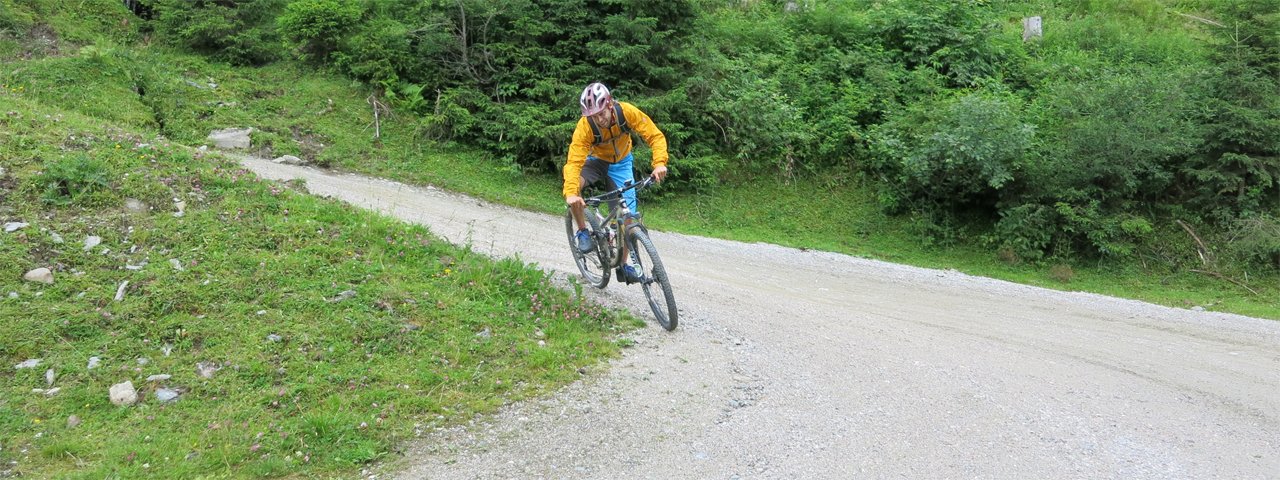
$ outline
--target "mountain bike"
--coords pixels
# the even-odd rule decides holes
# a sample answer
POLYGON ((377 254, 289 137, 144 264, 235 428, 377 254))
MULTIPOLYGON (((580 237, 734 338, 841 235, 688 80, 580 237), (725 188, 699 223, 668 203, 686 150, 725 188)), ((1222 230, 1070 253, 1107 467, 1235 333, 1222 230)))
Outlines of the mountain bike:
POLYGON ((638 192, 654 183, 653 176, 643 180, 593 197, 583 198, 586 205, 585 214, 595 245, 593 250, 585 253, 578 249, 575 237, 577 229, 571 209, 566 212, 565 225, 571 251, 575 262, 585 282, 596 288, 603 289, 609 284, 612 269, 617 269, 620 281, 623 277, 621 269, 625 262, 621 254, 624 245, 628 247, 629 256, 642 277, 639 283, 659 324, 668 331, 674 330, 678 323, 678 311, 668 276, 657 251, 640 216, 631 212, 622 199, 622 194, 628 190, 634 189, 638 192))

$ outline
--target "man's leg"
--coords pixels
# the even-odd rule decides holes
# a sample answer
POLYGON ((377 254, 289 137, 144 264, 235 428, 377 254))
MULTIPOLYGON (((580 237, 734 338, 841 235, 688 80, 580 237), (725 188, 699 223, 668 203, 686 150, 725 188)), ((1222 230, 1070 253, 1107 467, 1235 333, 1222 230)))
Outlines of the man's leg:
MULTIPOLYGON (((634 182, 633 155, 630 154, 619 162, 609 166, 608 174, 613 183, 619 187, 634 182)), ((642 274, 636 270, 632 275, 624 274, 629 267, 634 269, 630 262, 628 242, 622 242, 621 251, 623 261, 618 273, 620 278, 628 282, 639 281, 642 274)), ((633 215, 638 213, 638 204, 635 189, 631 189, 624 193, 622 201, 626 202, 627 207, 633 215)), ((626 219, 623 219, 624 229, 627 224, 626 219)), ((625 237, 626 232, 618 232, 625 237)))
MULTIPOLYGON (((581 195, 584 188, 588 185, 600 180, 609 178, 607 174, 608 166, 605 162, 593 157, 588 157, 584 165, 579 182, 579 195, 581 195)), ((585 206, 573 205, 570 209, 578 230, 578 235, 582 235, 589 227, 585 214, 585 206)), ((585 240, 579 237, 579 250, 585 253, 595 247, 589 231, 585 240)))

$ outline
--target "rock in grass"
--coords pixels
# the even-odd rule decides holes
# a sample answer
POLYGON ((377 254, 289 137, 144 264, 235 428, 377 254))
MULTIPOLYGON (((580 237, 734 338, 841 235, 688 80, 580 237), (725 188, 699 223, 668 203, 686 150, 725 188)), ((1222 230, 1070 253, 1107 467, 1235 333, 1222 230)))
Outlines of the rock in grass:
POLYGON ((162 403, 168 403, 177 400, 179 396, 179 392, 175 390, 162 388, 156 390, 155 395, 157 399, 162 403))
POLYGON ((83 250, 88 251, 102 243, 102 238, 98 236, 89 236, 85 238, 83 250))
POLYGON ((10 233, 29 226, 29 224, 24 222, 8 222, 4 224, 4 229, 6 233, 10 233))
POLYGON ((275 163, 290 165, 303 165, 306 163, 298 157, 291 155, 284 155, 273 159, 274 164, 275 163))
POLYGON ((114 301, 122 301, 124 298, 125 291, 130 281, 123 281, 119 286, 115 295, 114 301))
POLYGON ((98 357, 95 356, 88 358, 87 369, 91 370, 98 367, 102 360, 98 357))
POLYGON ((136 404, 138 400, 137 393, 131 381, 127 381, 122 383, 114 385, 109 390, 111 402, 118 406, 128 406, 136 404))
POLYGON ((50 368, 45 371, 45 376, 47 383, 47 385, 51 387, 54 382, 56 378, 56 374, 54 369, 50 368))
POLYGON ((165 381, 171 378, 171 375, 165 374, 158 374, 156 375, 152 375, 147 378, 146 381, 149 382, 165 381))
POLYGON ((149 209, 145 203, 140 200, 133 198, 125 198, 125 208, 127 212, 134 213, 146 213, 149 209))
POLYGON ((213 142, 215 147, 221 149, 245 149, 249 148, 251 144, 250 135, 254 129, 250 128, 229 128, 231 129, 216 130, 211 132, 207 138, 213 142))
POLYGON ((214 362, 199 362, 196 366, 197 373, 201 378, 212 379, 216 371, 221 368, 214 362))
POLYGON ((47 268, 42 267, 31 270, 24 274, 23 279, 27 281, 49 284, 55 283, 52 271, 47 268))
POLYGON ((67 428, 74 428, 81 424, 81 418, 76 415, 70 415, 67 420, 67 428))
POLYGON ((16 365, 15 364, 15 369, 20 369, 33 368, 40 365, 43 359, 29 359, 16 365))

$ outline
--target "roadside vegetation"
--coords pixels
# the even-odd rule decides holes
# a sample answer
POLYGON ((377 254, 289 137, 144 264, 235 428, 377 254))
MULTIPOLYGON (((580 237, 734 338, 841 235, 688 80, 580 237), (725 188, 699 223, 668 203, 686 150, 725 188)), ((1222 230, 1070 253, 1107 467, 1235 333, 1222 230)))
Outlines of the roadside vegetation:
POLYGON ((190 56, 159 57, 120 46, 68 44, 59 39, 57 55, 3 64, 0 114, 0 316, 0 477, 63 478, 153 478, 347 476, 392 453, 402 440, 437 427, 453 425, 508 402, 554 389, 619 351, 618 334, 643 324, 632 317, 588 302, 517 259, 494 260, 440 240, 424 229, 306 194, 305 185, 261 182, 233 161, 189 147, 162 134, 177 130, 209 96, 182 74, 204 63, 190 56), (113 403, 110 388, 128 381, 134 392, 113 403), (51 278, 23 278, 44 268, 51 278))
POLYGON ((986 1, 797 2, 793 12, 782 1, 452 2, 237 0, 235 5, 157 0, 137 14, 109 0, 0 2, 0 221, 29 224, 0 236, 0 358, 9 363, 0 378, 0 472, 72 477, 344 475, 390 453, 399 439, 562 384, 618 349, 611 339, 637 321, 583 302, 515 260, 489 260, 437 240, 424 230, 301 194, 305 186, 259 182, 219 156, 196 150, 212 129, 253 127, 252 153, 267 157, 294 155, 316 165, 446 188, 533 210, 561 213, 558 171, 583 84, 601 79, 652 114, 673 141, 673 177, 645 202, 647 222, 659 229, 833 251, 1048 286, 1280 320, 1280 0, 986 1), (131 379, 143 401, 130 409, 111 405, 105 389, 131 379), (1023 42, 1021 19, 1042 15, 1045 37, 1023 42), (53 285, 21 281, 24 272, 50 267, 53 285), (160 390, 179 392, 178 402, 159 403, 160 390))

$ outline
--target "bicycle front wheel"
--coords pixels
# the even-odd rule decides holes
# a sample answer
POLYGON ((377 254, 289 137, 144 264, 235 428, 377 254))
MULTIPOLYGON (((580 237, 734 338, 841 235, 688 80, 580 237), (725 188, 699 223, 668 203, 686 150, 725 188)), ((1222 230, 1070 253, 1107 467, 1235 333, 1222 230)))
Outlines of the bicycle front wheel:
MULTIPOLYGON (((606 287, 610 279, 610 271, 609 266, 610 260, 608 253, 611 247, 607 245, 603 245, 599 238, 595 239, 595 247, 592 251, 584 253, 579 250, 577 246, 576 236, 577 228, 571 211, 566 211, 565 224, 568 241, 575 263, 586 283, 595 288, 602 289, 606 287)), ((597 212, 589 208, 586 214, 592 232, 600 232, 600 223, 597 212)))
POLYGON ((642 276, 641 286, 648 300, 649 305, 659 323, 665 329, 672 332, 678 325, 678 311, 670 281, 656 249, 646 230, 642 228, 635 228, 630 231, 629 240, 632 260, 640 271, 642 276))

